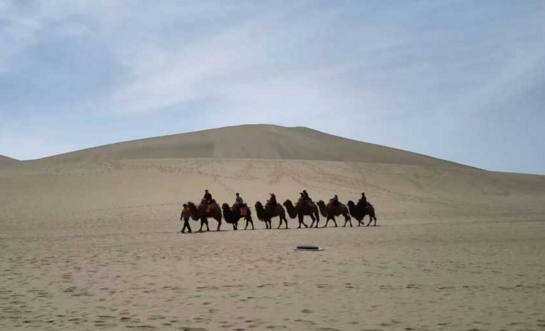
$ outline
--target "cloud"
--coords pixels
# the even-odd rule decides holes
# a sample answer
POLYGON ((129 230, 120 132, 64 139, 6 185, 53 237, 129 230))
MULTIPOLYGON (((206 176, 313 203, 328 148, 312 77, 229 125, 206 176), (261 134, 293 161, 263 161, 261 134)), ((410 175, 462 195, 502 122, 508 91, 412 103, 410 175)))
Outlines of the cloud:
MULTIPOLYGON (((4 139, 1 145, 16 144, 18 137, 35 137, 32 127, 17 124, 40 114, 56 124, 56 150, 206 128, 249 123, 270 123, 292 126, 303 125, 361 140, 390 145, 455 160, 465 160, 464 149, 486 147, 462 145, 459 137, 464 129, 471 129, 474 139, 479 140, 479 123, 492 114, 507 114, 517 108, 529 114, 543 105, 536 93, 528 93, 544 85, 545 54, 542 45, 545 34, 545 6, 539 2, 512 3, 459 1, 421 1, 414 3, 300 1, 164 1, 159 4, 145 1, 89 1, 81 0, 13 1, 0 0, 0 114, 4 139), (71 146, 62 145, 63 139, 78 142, 71 146), (521 97, 530 95, 535 102, 529 103, 521 97), (93 130, 104 130, 100 138, 93 134, 93 130)), ((25 156, 40 157, 53 151, 50 147, 28 144, 25 156)), ((500 116, 493 137, 500 138, 510 116, 500 116)), ((0 154, 12 153, 18 148, 3 149, 0 145, 0 154)))

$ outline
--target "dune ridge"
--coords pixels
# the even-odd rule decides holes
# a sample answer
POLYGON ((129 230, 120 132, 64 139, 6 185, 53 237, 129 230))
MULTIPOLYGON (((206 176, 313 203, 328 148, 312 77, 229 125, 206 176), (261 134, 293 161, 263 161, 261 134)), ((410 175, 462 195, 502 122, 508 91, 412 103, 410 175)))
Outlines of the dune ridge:
POLYGON ((348 139, 324 133, 304 127, 296 127, 292 128, 269 125, 243 125, 153 138, 143 139, 101 146, 49 157, 37 161, 43 164, 84 163, 134 159, 189 158, 205 158, 301 160, 339 161, 409 165, 463 167, 467 166, 419 154, 383 146, 348 139))

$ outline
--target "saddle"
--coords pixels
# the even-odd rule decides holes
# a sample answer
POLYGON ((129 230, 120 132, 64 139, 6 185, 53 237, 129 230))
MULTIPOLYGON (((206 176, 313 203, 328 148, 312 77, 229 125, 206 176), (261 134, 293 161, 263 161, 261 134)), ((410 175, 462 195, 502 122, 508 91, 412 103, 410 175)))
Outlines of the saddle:
POLYGON ((358 203, 357 207, 366 212, 372 210, 370 209, 374 207, 368 202, 364 203, 366 204, 358 203))
MULTIPOLYGON (((267 200, 267 201, 264 208, 264 209, 268 210, 266 209, 273 209, 277 207, 275 206, 273 206, 272 202, 269 200, 267 200)), ((278 205, 278 203, 275 204, 278 205)))
POLYGON ((210 204, 209 205, 205 199, 204 198, 201 202, 201 208, 204 209, 205 213, 207 217, 211 217, 212 211, 212 206, 217 203, 216 202, 214 199, 212 199, 210 204))
POLYGON ((237 203, 236 202, 232 208, 238 210, 240 216, 244 216, 243 217, 247 215, 247 212, 248 208, 246 203, 245 203, 241 205, 237 203))
POLYGON ((297 202, 296 207, 302 207, 311 208, 312 204, 312 200, 306 200, 306 202, 303 198, 299 198, 297 202))

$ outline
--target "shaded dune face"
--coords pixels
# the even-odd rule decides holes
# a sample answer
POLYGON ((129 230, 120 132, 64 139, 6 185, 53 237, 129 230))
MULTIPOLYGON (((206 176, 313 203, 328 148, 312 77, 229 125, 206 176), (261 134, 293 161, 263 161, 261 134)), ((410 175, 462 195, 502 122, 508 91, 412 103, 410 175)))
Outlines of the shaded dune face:
POLYGON ((452 167, 466 167, 458 164, 414 153, 339 137, 302 127, 291 128, 267 125, 244 125, 155 138, 138 140, 102 146, 41 159, 39 162, 58 164, 67 162, 90 163, 105 161, 139 159, 216 158, 245 159, 303 160, 337 161, 408 165, 452 167))
POLYGON ((15 159, 10 158, 5 156, 0 155, 0 166, 6 165, 10 165, 17 164, 19 161, 15 159))

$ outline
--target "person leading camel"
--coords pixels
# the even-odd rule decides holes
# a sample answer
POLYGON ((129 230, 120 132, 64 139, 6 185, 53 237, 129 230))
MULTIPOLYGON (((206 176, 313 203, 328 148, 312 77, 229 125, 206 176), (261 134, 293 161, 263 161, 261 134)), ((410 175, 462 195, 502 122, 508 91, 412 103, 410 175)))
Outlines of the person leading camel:
POLYGON ((181 233, 185 233, 186 229, 188 230, 188 233, 192 233, 192 230, 189 223, 190 217, 191 216, 189 208, 187 205, 188 204, 183 204, 183 209, 181 214, 180 221, 184 221, 184 223, 181 233))

